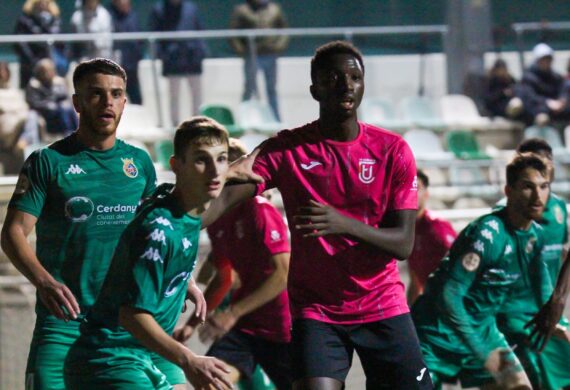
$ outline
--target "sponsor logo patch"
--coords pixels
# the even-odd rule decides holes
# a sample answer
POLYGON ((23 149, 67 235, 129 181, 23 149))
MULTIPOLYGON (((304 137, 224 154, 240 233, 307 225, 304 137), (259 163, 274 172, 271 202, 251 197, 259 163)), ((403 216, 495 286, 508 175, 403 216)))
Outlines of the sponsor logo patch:
POLYGON ((87 221, 92 215, 95 209, 95 207, 91 199, 87 197, 81 196, 73 197, 66 201, 64 208, 65 216, 73 222, 79 222, 79 223, 87 221))
POLYGON ((475 271, 478 267, 480 263, 480 257, 477 253, 471 252, 466 254, 465 254, 462 259, 462 264, 465 269, 470 272, 471 272, 475 271))

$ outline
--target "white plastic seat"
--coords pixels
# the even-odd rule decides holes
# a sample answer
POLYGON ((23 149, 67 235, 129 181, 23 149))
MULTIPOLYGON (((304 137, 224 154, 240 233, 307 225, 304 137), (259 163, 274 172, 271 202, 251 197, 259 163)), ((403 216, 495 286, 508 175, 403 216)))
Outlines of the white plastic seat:
POLYGON ((403 131, 409 129, 411 126, 411 122, 407 120, 398 117, 395 107, 393 105, 388 99, 377 97, 375 98, 369 98, 364 100, 361 105, 360 108, 359 118, 364 122, 393 131, 403 131))
POLYGON ((450 160, 454 158, 453 153, 444 150, 440 137, 431 130, 423 129, 414 129, 404 133, 404 138, 409 145, 417 160, 450 160))
POLYGON ((118 138, 127 139, 138 140, 142 142, 154 142, 158 140, 169 139, 171 138, 171 133, 165 129, 155 126, 151 113, 144 107, 140 105, 130 104, 126 104, 117 131, 118 138))
POLYGON ((279 131, 287 127, 284 123, 278 121, 268 105, 257 100, 248 100, 240 103, 238 108, 239 124, 243 129, 270 135, 274 135, 279 131))
POLYGON ((555 153, 557 149, 564 150, 564 145, 562 139, 560 135, 556 129, 550 126, 530 126, 524 130, 524 134, 523 135, 525 139, 534 138, 540 138, 545 140, 552 148, 555 153))
POLYGON ((446 128, 446 124, 437 111, 434 103, 430 98, 423 96, 415 96, 404 98, 400 103, 400 111, 405 119, 411 122, 412 124, 422 128, 426 128, 436 130, 443 130, 446 128))
POLYGON ((442 118, 449 128, 474 129, 486 129, 491 127, 491 121, 489 118, 481 116, 479 113, 475 103, 469 96, 457 94, 441 96, 440 103, 442 118))

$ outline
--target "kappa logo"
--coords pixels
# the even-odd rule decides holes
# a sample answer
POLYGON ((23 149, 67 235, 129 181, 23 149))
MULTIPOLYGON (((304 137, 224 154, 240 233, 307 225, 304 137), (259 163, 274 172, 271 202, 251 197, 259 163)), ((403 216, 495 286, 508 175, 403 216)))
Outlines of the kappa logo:
POLYGON ((154 223, 167 227, 169 227, 172 231, 173 229, 171 222, 167 219, 161 216, 160 216, 151 221, 150 224, 154 224, 154 223))
POLYGON ((157 248, 148 248, 140 257, 140 259, 146 259, 151 261, 163 263, 163 260, 157 248))
POLYGON ((425 367, 421 369, 420 372, 419 376, 416 377, 416 379, 419 383, 422 380, 427 369, 425 368, 427 367, 425 367))
POLYGON ((86 172, 77 164, 70 164, 67 171, 64 173, 67 175, 72 174, 70 175, 86 174, 86 172))
POLYGON ((374 165, 376 164, 376 160, 370 159, 360 159, 359 161, 358 176, 361 182, 365 184, 369 184, 373 182, 375 178, 374 173, 374 165))
POLYGON ((272 242, 276 242, 280 240, 281 240, 281 234, 276 230, 271 230, 271 234, 270 232, 272 242))
POLYGON ((165 245, 166 244, 165 239, 165 234, 163 230, 156 228, 155 228, 152 233, 150 233, 147 237, 147 239, 149 239, 155 242, 160 242, 165 245))
POLYGON ((184 237, 182 240, 183 249, 186 250, 190 247, 192 246, 192 244, 190 240, 188 238, 184 237))
POLYGON ((318 166, 322 166, 323 164, 320 162, 316 161, 312 161, 308 164, 301 163, 300 166, 305 170, 310 170, 318 166))

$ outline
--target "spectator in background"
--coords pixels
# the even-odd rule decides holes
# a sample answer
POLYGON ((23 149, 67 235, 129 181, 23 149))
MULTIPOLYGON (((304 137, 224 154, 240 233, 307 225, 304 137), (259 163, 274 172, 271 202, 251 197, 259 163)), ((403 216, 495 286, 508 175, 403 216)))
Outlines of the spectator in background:
MULTIPOLYGON (((258 68, 264 72, 267 95, 270 105, 277 119, 280 118, 276 91, 277 71, 277 55, 286 49, 289 40, 288 36, 269 36, 256 38, 255 43, 256 62, 253 62, 247 40, 243 38, 233 38, 230 42, 236 53, 244 58, 244 65, 245 87, 242 100, 249 100, 256 93, 259 97, 256 82, 256 75, 258 68)), ((280 5, 268 0, 247 0, 246 2, 235 6, 230 22, 230 29, 250 29, 283 28, 288 26, 280 5)))
POLYGON ((429 195, 428 189, 429 185, 429 178, 424 172, 418 169, 417 173, 418 183, 418 210, 416 219, 414 247, 411 254, 408 258, 408 263, 410 274, 410 283, 407 294, 408 304, 411 305, 423 291, 429 275, 435 271, 453 243, 457 235, 449 221, 433 216, 426 206, 429 195))
POLYGON ((505 60, 498 58, 489 71, 487 78, 485 95, 484 97, 485 107, 489 112, 493 116, 508 117, 507 110, 510 101, 515 97, 515 93, 514 89, 516 81, 510 73, 505 60))
POLYGON ((69 97, 69 93, 64 79, 56 75, 54 62, 50 59, 46 59, 39 60, 34 70, 34 76, 30 81, 26 89, 26 100, 31 108, 39 113, 45 120, 48 135, 65 136, 75 130, 78 124, 78 119, 73 108, 69 97))
POLYGON ((540 43, 533 48, 534 63, 524 72, 519 88, 517 90, 517 96, 521 98, 524 106, 523 120, 529 124, 534 122, 540 125, 544 124, 550 120, 559 120, 565 118, 566 99, 562 98, 564 80, 562 76, 552 69, 552 64, 554 52, 552 48, 544 43, 540 43))
MULTIPOLYGON (((197 116, 202 100, 202 88, 201 84, 202 62, 206 54, 206 46, 203 40, 199 39, 192 40, 159 41, 159 57, 162 61, 162 73, 169 80, 171 117, 173 124, 177 125, 180 121, 179 104, 180 88, 184 82, 188 83, 192 98, 192 114, 197 116)), ((149 25, 151 31, 182 31, 203 30, 203 24, 199 16, 198 9, 194 2, 183 0, 161 0, 156 3, 151 12, 149 25)))
MULTIPOLYGON (((22 15, 18 18, 15 28, 14 34, 55 34, 60 33, 60 11, 57 3, 53 0, 28 0, 24 3, 22 15)), ((33 70, 35 65, 40 59, 54 56, 61 57, 61 53, 56 53, 56 49, 52 52, 46 42, 37 42, 31 43, 23 42, 16 44, 15 49, 19 58, 20 66, 20 88, 25 88, 32 76, 33 70)))
POLYGON ((4 169, 4 174, 16 174, 20 169, 23 162, 23 151, 26 146, 38 142, 38 126, 37 115, 31 115, 28 106, 20 89, 12 88, 10 84, 10 70, 6 62, 0 62, 0 161, 4 169))
POLYGON ((78 60, 90 59, 99 57, 112 59, 112 40, 109 35, 112 31, 112 23, 111 16, 107 10, 100 4, 100 0, 80 0, 80 6, 73 14, 71 20, 71 28, 74 33, 95 33, 100 34, 98 38, 90 42, 79 42, 73 45, 73 57, 78 60))
MULTIPOLYGON (((127 91, 128 96, 131 103, 141 105, 142 101, 138 76, 138 64, 143 56, 143 43, 140 41, 120 41, 114 43, 114 56, 116 61, 124 68, 128 78, 127 91)), ((112 17, 114 32, 135 32, 140 31, 139 23, 137 13, 132 9, 131 0, 113 0, 109 7, 109 11, 112 17)))

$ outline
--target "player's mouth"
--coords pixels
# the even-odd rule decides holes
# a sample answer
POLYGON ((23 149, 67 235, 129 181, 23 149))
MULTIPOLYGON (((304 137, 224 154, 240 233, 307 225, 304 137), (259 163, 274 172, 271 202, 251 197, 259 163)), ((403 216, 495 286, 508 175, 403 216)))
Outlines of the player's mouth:
POLYGON ((350 110, 354 108, 355 104, 355 103, 354 99, 350 96, 345 96, 340 100, 340 104, 342 108, 346 110, 350 110))
POLYGON ((218 191, 220 188, 221 190, 221 182, 216 180, 215 181, 211 181, 207 183, 208 191, 218 191))
POLYGON ((115 120, 115 116, 114 112, 104 112, 98 116, 99 119, 104 122, 109 123, 113 122, 115 120))
POLYGON ((540 213, 544 210, 544 206, 541 202, 540 204, 532 204, 531 206, 531 210, 536 213, 540 213))

